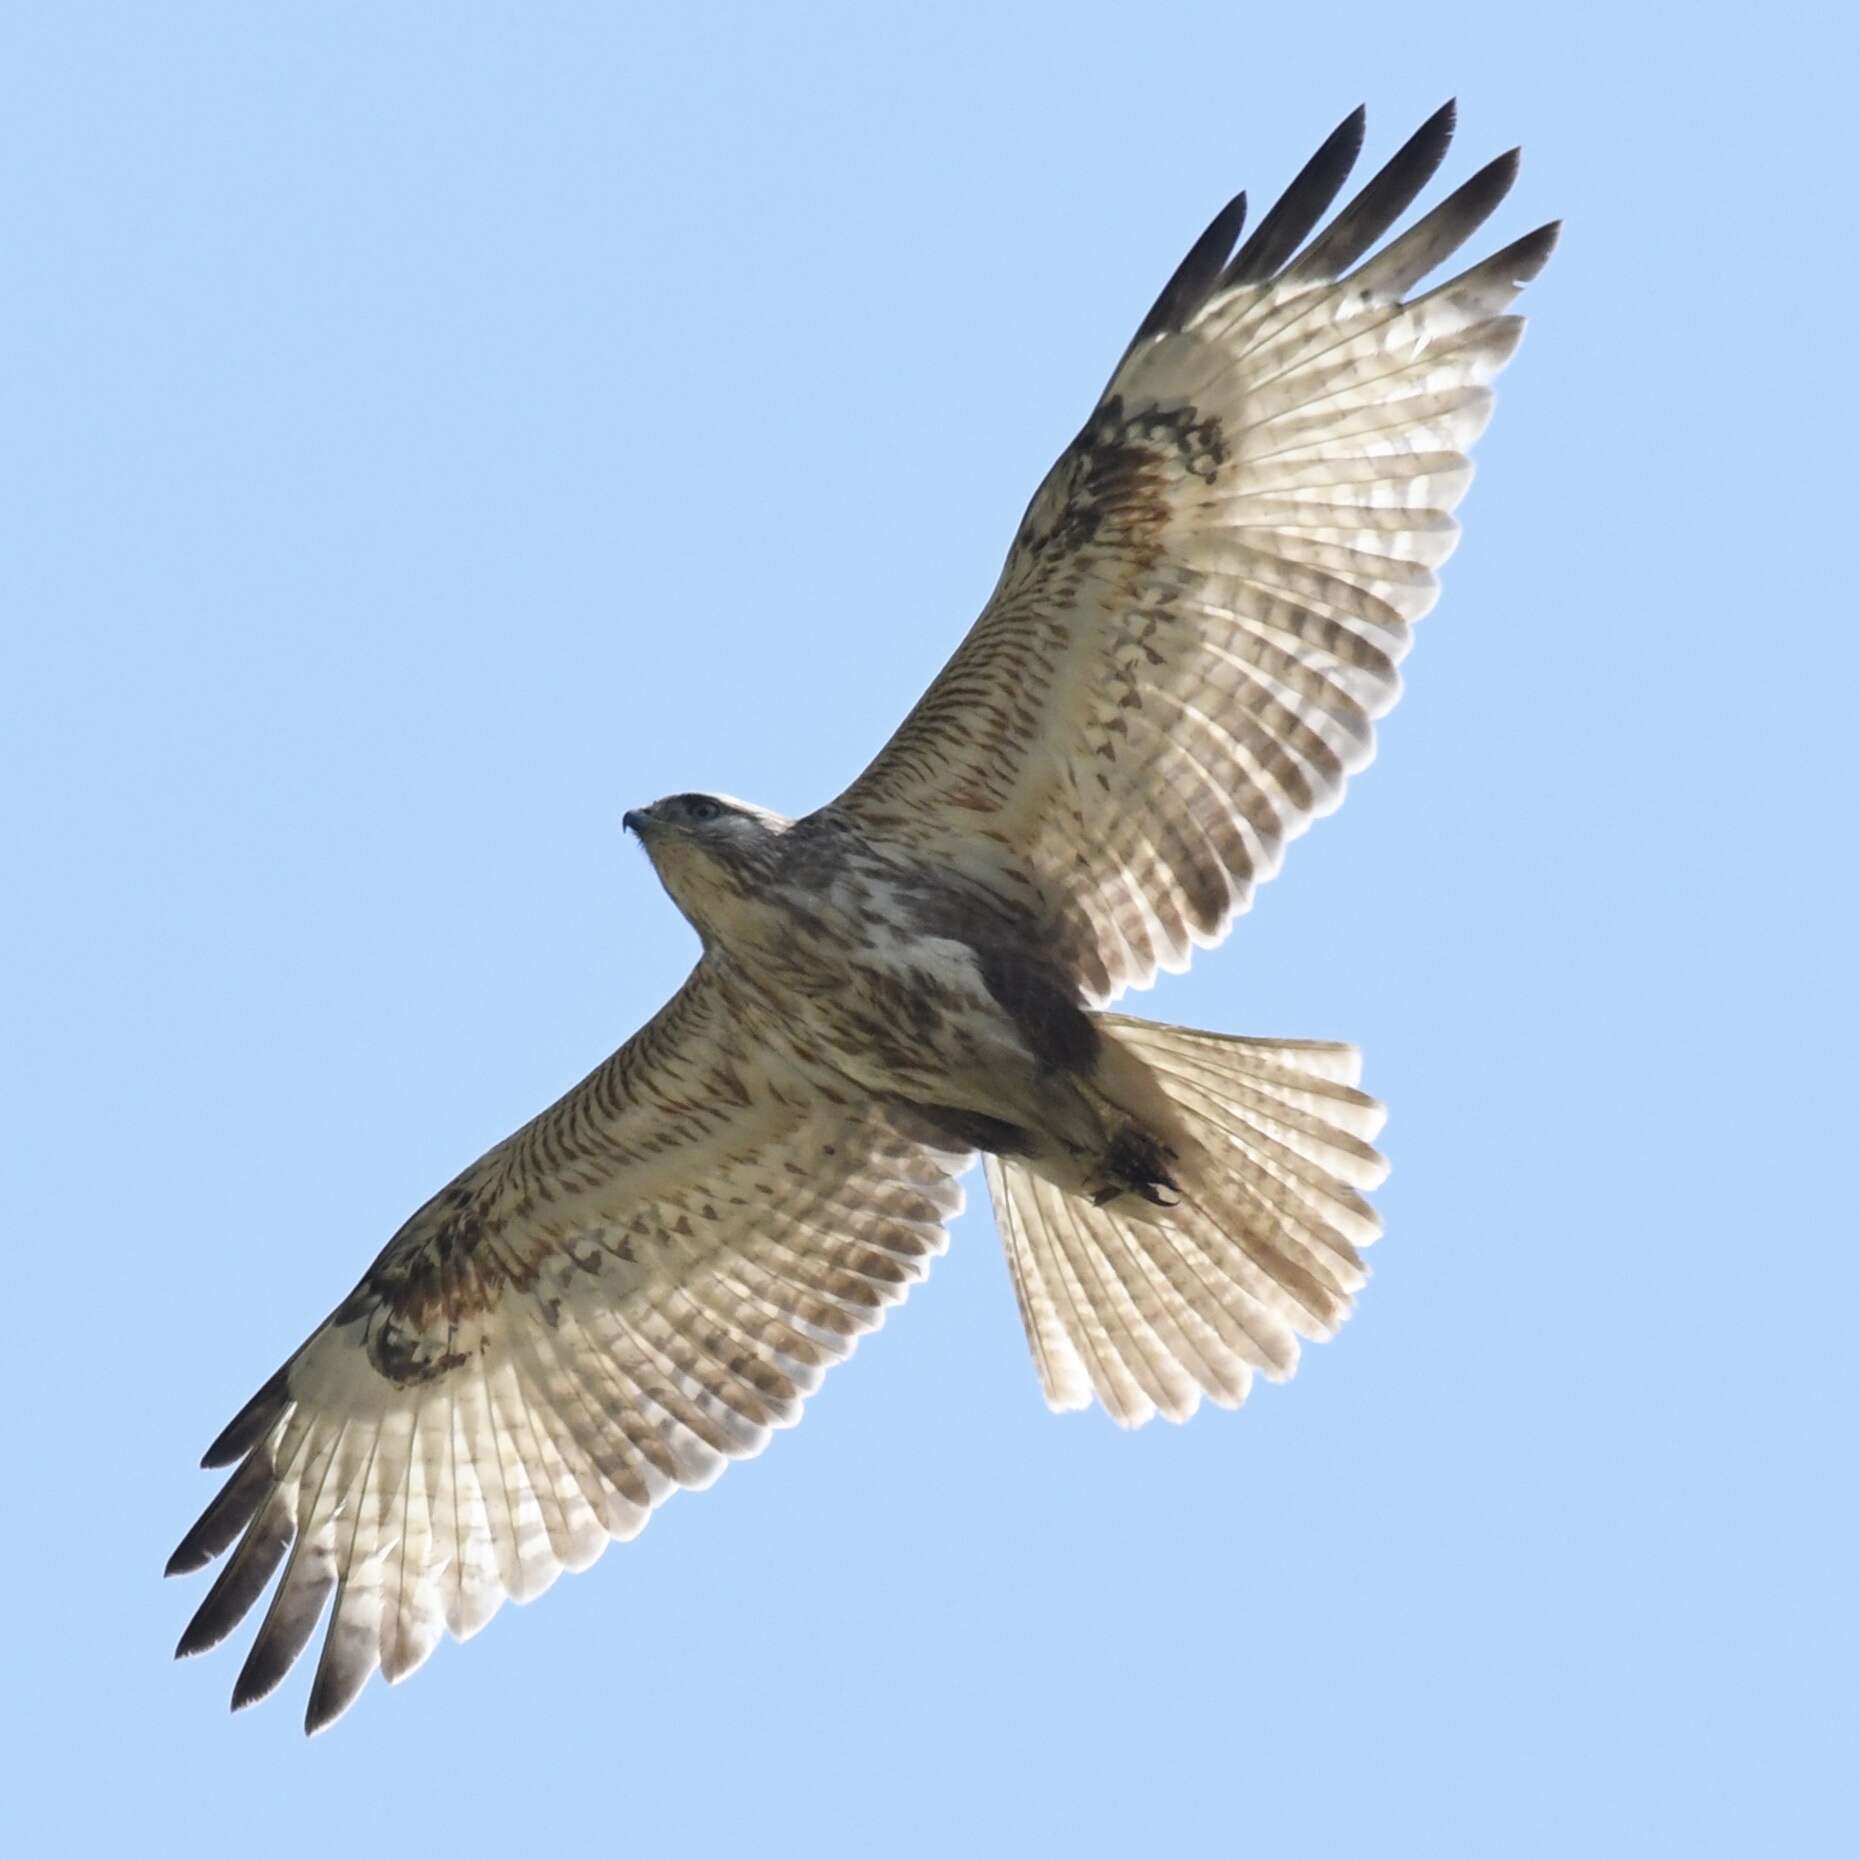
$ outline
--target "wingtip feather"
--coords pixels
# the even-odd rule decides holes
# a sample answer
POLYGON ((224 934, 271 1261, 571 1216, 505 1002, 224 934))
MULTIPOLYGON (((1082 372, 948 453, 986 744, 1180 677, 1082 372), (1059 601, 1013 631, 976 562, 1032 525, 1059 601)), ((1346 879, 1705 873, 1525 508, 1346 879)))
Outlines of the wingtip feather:
POLYGON ((1559 244, 1565 223, 1558 219, 1546 223, 1516 241, 1500 255, 1512 257, 1516 280, 1521 284, 1531 281, 1541 273, 1559 244))
POLYGON ((216 1646, 230 1634, 259 1598, 288 1549, 293 1536, 288 1511, 275 1494, 267 1505, 251 1520, 240 1543, 201 1602, 177 1644, 175 1658, 187 1658, 216 1646))
POLYGON ((1416 199, 1441 166, 1457 129, 1457 100, 1449 98, 1401 146, 1288 268, 1288 275, 1294 278, 1335 278, 1364 256, 1416 199))
POLYGON ((233 1544, 254 1517, 268 1492, 273 1472, 270 1455, 259 1449, 249 1454, 207 1506, 168 1559, 163 1574, 168 1577, 190 1573, 209 1564, 233 1544))
POLYGON ((1151 337, 1181 328, 1215 285, 1245 225, 1248 208, 1247 196, 1244 190, 1232 197, 1210 222, 1177 267, 1142 320, 1126 351, 1126 355, 1151 337))
POLYGON ((220 1469, 243 1457, 281 1416, 289 1401, 288 1364, 273 1374, 225 1427, 203 1455, 200 1465, 207 1470, 220 1469))
POLYGON ((1332 204, 1360 155, 1366 128, 1366 107, 1361 104, 1338 124, 1301 169, 1220 275, 1220 289, 1262 281, 1276 274, 1293 256, 1332 204))
POLYGON ((205 1567, 212 1559, 211 1554, 196 1544, 195 1537, 200 1526, 196 1525, 170 1555, 163 1567, 163 1578, 168 1579, 194 1572, 205 1567))

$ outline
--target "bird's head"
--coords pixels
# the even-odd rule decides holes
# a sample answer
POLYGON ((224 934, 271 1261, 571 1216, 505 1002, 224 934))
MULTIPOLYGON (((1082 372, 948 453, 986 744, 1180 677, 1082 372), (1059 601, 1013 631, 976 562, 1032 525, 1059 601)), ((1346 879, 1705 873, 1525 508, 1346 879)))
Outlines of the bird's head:
POLYGON ((792 823, 769 810, 725 796, 684 792, 625 813, 623 827, 637 836, 669 895, 706 941, 727 941, 732 920, 752 908, 774 873, 780 837, 792 823))

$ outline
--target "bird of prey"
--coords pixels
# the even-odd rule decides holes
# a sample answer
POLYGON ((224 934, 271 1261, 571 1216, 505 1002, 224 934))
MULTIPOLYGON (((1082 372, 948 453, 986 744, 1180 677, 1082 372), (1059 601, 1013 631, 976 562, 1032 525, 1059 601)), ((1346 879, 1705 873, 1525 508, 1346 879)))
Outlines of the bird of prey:
POLYGON ((435 1650, 639 1531, 660 1501, 756 1451, 942 1249, 960 1175, 980 1152, 1041 1389, 1055 1410, 1099 1403, 1123 1425, 1243 1402, 1254 1374, 1288 1376, 1304 1339, 1329 1337, 1364 1281, 1381 1114, 1345 1045, 1192 1031, 1107 1012, 1108 1002, 1219 940, 1308 822, 1336 806, 1394 698, 1412 624, 1430 608, 1496 375, 1519 344, 1512 302, 1552 252, 1554 223, 1418 293, 1507 194, 1518 157, 1501 156, 1384 244, 1447 153, 1453 106, 1434 114, 1320 231, 1362 145, 1363 112, 1350 115, 1243 241, 1244 195, 1221 210, 1146 314, 1084 426, 1037 489, 983 614, 880 754, 837 799, 796 820, 720 795, 678 794, 626 815, 668 893, 699 933, 703 953, 677 994, 605 1064, 419 1207, 329 1317, 229 1423, 204 1458, 232 1475, 173 1555, 170 1574, 231 1554, 178 1645, 189 1656, 220 1642, 280 1576, 232 1695, 239 1708, 273 1689, 330 1610, 305 1728, 336 1719, 376 1669, 398 1681, 435 1650))

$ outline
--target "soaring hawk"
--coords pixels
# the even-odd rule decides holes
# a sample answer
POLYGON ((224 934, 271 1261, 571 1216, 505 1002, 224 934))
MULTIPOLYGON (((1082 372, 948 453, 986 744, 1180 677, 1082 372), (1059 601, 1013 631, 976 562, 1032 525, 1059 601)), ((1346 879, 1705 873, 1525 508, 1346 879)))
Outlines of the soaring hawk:
POLYGON ((204 1458, 232 1475, 173 1555, 171 1574, 232 1552, 179 1643, 184 1656, 220 1642, 281 1574, 233 1693, 238 1707, 271 1691, 329 1612, 306 1728, 333 1721, 377 1668, 398 1681, 434 1651, 640 1530, 657 1503, 758 1449, 942 1249, 960 1174, 980 1151, 1041 1387, 1055 1410, 1099 1403, 1123 1425, 1243 1402, 1254 1374, 1288 1376, 1303 1338, 1329 1337, 1364 1281, 1381 1115, 1347 1046, 1197 1032, 1105 1012, 1107 1003, 1214 942, 1373 750, 1372 720, 1392 706, 1411 625, 1430 608, 1497 375, 1521 336, 1510 305, 1553 250, 1551 225, 1415 295, 1488 217, 1514 181, 1516 152, 1500 157, 1378 250, 1446 155, 1453 106, 1437 112, 1321 231, 1362 143, 1363 112, 1347 118, 1243 243, 1244 195, 1221 210, 1146 315, 1088 420, 1034 495, 983 615, 875 761, 834 801, 795 821, 721 796, 680 794, 626 816, 703 949, 678 994, 607 1062, 415 1211, 350 1293, 228 1425, 204 1458))

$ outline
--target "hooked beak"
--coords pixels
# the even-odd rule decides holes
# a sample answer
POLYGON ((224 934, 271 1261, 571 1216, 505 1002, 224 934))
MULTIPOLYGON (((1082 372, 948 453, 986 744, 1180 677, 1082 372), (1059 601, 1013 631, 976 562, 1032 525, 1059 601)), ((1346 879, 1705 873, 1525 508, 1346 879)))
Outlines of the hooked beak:
POLYGON ((632 832, 643 837, 645 828, 649 824, 643 810, 629 810, 623 814, 623 830, 632 832))

